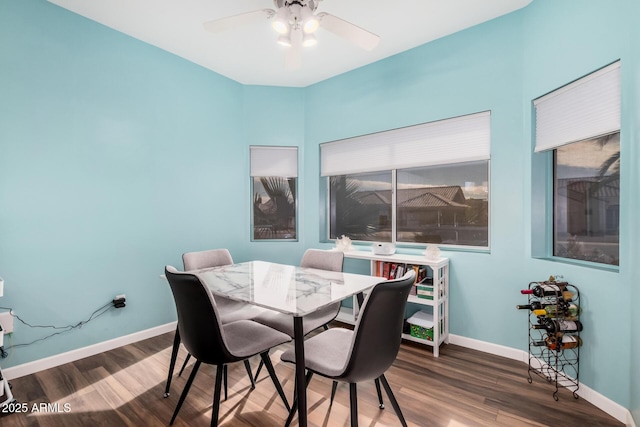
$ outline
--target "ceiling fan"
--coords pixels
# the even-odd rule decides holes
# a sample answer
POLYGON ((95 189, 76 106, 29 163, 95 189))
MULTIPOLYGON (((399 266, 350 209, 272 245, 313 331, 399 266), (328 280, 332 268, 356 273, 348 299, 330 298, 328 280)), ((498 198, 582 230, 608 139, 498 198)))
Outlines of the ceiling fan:
MULTIPOLYGON (((203 23, 204 29, 215 34, 229 29, 247 25, 266 19, 272 20, 272 26, 279 35, 277 39, 278 44, 288 47, 292 47, 292 53, 297 54, 300 46, 307 47, 315 45, 317 41, 314 32, 321 27, 347 40, 363 49, 370 51, 378 45, 380 37, 356 25, 325 12, 315 14, 320 0, 273 0, 276 10, 270 9, 262 9, 214 20, 203 23)), ((299 57, 290 56, 294 63, 290 60, 287 61, 292 68, 299 66, 299 57)))

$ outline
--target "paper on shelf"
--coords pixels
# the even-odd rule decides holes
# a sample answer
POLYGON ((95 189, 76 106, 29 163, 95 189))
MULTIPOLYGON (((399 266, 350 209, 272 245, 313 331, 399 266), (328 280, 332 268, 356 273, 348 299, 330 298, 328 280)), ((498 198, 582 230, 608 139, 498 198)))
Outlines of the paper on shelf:
POLYGON ((414 325, 426 328, 433 328, 434 324, 433 315, 424 311, 419 311, 415 313, 411 317, 407 319, 407 322, 414 325))

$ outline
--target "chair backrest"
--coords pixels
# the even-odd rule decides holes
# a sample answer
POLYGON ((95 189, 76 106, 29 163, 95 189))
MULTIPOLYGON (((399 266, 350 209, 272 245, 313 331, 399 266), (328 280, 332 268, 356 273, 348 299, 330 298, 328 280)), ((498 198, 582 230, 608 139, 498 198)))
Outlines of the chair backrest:
POLYGON ((415 272, 412 270, 399 279, 382 282, 374 286, 365 299, 355 326, 349 357, 344 372, 340 377, 346 381, 355 383, 377 378, 385 372, 395 360, 400 347, 407 298, 415 280, 415 272))
POLYGON ((185 271, 214 267, 233 264, 233 260, 230 253, 227 249, 215 249, 211 250, 184 253, 182 257, 185 271))
POLYGON ((173 294, 178 317, 178 327, 181 339, 188 352, 201 362, 216 365, 226 363, 237 360, 228 350, 225 342, 219 315, 215 302, 209 290, 196 275, 177 271, 174 267, 165 266, 165 274, 173 294))
POLYGON ((319 269, 324 270, 341 272, 343 269, 344 253, 340 251, 336 251, 313 249, 308 249, 303 256, 300 265, 302 267, 319 269))

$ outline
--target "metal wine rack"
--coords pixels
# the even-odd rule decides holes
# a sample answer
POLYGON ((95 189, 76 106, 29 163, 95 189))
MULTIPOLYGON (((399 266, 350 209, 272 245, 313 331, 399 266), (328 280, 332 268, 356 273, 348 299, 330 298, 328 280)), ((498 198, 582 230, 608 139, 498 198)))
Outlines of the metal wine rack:
MULTIPOLYGON (((579 387, 579 368, 580 346, 565 349, 560 345, 556 344, 556 349, 552 349, 545 345, 533 345, 537 342, 544 341, 548 338, 554 338, 561 341, 561 334, 550 334, 544 329, 534 329, 533 325, 539 325, 539 318, 531 310, 528 319, 529 347, 528 382, 532 383, 532 372, 556 386, 552 397, 558 402, 558 389, 563 387, 571 391, 575 399, 579 398, 577 391, 579 387)), ((575 316, 565 317, 561 306, 564 299, 562 292, 557 292, 553 295, 540 297, 528 294, 528 304, 538 302, 542 304, 555 305, 556 315, 552 318, 557 321, 570 320, 580 320, 580 309, 575 316)), ((578 288, 565 282, 559 282, 564 284, 567 290, 573 293, 571 302, 580 308, 580 294, 578 288)), ((549 285, 557 283, 549 281, 545 282, 529 282, 529 290, 538 285, 549 285)), ((580 343, 580 331, 566 333, 575 336, 580 343)))

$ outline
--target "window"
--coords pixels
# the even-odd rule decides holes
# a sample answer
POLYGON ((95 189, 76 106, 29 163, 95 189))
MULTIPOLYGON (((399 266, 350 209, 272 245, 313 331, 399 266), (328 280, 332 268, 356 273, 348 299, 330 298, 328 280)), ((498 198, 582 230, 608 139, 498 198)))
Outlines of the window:
MULTIPOLYGON (((620 62, 616 62, 569 84, 534 101, 536 116, 536 140, 535 151, 539 153, 550 153, 549 159, 552 163, 553 178, 552 203, 547 213, 552 219, 546 228, 551 230, 552 238, 547 240, 551 255, 558 257, 610 265, 619 265, 620 158, 620 62)), ((534 208, 538 206, 534 201, 534 208)))
POLYGON ((560 147, 554 151, 554 209, 553 232, 553 256, 615 265, 619 265, 619 227, 620 151, 619 132, 599 138, 577 142, 560 147))
POLYGON ((356 241, 377 241, 410 244, 436 243, 446 245, 489 247, 489 168, 490 114, 486 112, 328 143, 321 145, 321 174, 328 177, 328 232, 330 240, 345 235, 356 241))
POLYGON ((488 161, 480 161, 446 165, 399 170, 397 174, 397 242, 428 243, 455 245, 488 247, 488 161))
POLYGON ((343 235, 348 236, 353 240, 370 241, 380 241, 389 242, 392 238, 392 205, 391 201, 392 185, 392 172, 388 172, 334 176, 330 177, 330 201, 329 205, 330 211, 330 238, 335 239, 343 235))
POLYGON ((252 240, 297 240, 297 179, 298 171, 297 164, 298 158, 297 147, 278 147, 250 146, 252 189, 252 240))

